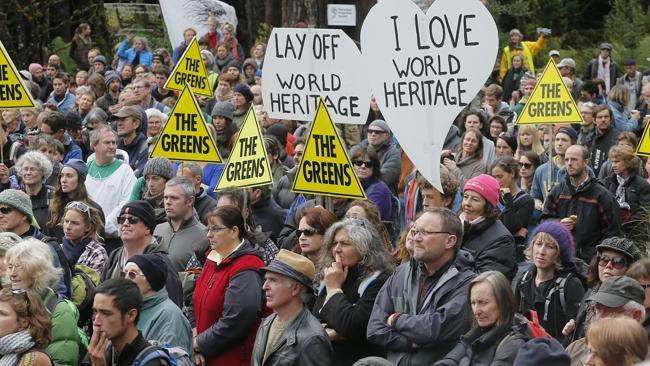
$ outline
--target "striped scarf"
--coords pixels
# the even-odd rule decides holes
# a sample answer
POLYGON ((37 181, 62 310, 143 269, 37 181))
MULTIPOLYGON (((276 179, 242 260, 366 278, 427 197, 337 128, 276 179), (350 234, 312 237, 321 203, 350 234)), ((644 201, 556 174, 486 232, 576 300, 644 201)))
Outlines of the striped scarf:
POLYGON ((12 333, 4 336, 0 338, 0 366, 12 366, 16 364, 24 353, 33 348, 35 344, 31 336, 27 330, 12 333))

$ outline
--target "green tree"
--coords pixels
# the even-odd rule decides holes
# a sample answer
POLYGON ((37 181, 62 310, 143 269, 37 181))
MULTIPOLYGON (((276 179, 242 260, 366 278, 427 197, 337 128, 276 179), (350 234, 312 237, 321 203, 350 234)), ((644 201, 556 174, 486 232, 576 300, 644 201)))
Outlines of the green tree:
POLYGON ((605 31, 611 41, 622 44, 625 48, 636 48, 639 42, 646 32, 647 24, 640 0, 612 0, 612 11, 606 16, 605 27, 605 31))

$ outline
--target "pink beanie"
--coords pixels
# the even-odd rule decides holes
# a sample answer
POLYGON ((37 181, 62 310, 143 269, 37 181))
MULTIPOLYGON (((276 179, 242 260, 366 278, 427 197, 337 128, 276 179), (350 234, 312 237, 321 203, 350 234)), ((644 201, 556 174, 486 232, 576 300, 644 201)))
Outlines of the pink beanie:
POLYGON ((496 207, 499 198, 500 188, 498 181, 493 177, 486 174, 482 174, 469 180, 468 180, 464 187, 464 191, 469 190, 473 191, 481 195, 492 207, 496 207))
POLYGON ((31 63, 28 68, 29 72, 33 74, 34 73, 43 69, 41 64, 36 63, 31 63))

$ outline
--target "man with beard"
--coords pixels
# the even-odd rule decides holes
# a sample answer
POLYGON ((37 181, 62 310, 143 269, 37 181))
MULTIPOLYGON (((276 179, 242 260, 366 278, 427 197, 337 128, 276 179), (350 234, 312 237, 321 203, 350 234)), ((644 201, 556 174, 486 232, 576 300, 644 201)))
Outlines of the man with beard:
POLYGON ((44 102, 48 99, 47 98, 53 90, 52 82, 45 77, 45 73, 43 67, 37 63, 33 63, 29 65, 28 69, 32 77, 32 81, 39 85, 40 89, 40 94, 38 99, 44 102))
POLYGON ((565 151, 564 158, 567 176, 562 180, 551 190, 546 199, 544 206, 542 219, 553 218, 560 219, 560 221, 574 236, 576 248, 576 256, 589 263, 596 251, 596 247, 603 239, 614 236, 619 236, 621 232, 620 221, 620 208, 613 195, 595 178, 587 171, 589 160, 589 152, 586 147, 579 145, 572 145, 565 151))

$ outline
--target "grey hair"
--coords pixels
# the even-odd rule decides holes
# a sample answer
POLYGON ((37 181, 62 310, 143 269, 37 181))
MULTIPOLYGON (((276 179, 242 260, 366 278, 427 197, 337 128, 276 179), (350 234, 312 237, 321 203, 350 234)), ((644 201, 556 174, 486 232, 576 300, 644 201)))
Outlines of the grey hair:
POLYGON ((163 127, 166 123, 168 119, 168 115, 162 112, 155 108, 150 108, 145 111, 148 120, 152 117, 157 117, 161 120, 161 124, 163 127))
POLYGON ((117 133, 109 126, 105 125, 91 131, 89 139, 90 141, 90 146, 93 147, 98 143, 101 136, 104 132, 110 132, 117 140, 117 133))
POLYGON ((53 169, 53 165, 49 158, 39 151, 29 151, 21 156, 16 164, 16 171, 21 178, 22 176, 22 169, 25 162, 36 164, 42 175, 41 179, 42 183, 45 183, 52 173, 53 169))
POLYGON ((31 276, 34 280, 32 288, 36 292, 41 293, 48 288, 52 287, 58 281, 61 270, 54 267, 52 263, 53 259, 49 246, 41 241, 33 238, 29 238, 15 245, 7 251, 5 259, 6 263, 16 262, 22 265, 23 271, 31 276))
POLYGON ((93 107, 88 114, 86 118, 87 122, 91 122, 104 124, 108 121, 108 116, 105 111, 98 107, 93 107))
POLYGON ((148 40, 146 38, 139 36, 134 36, 132 40, 132 41, 134 45, 136 41, 140 40, 143 44, 143 49, 145 50, 149 50, 148 40))
POLYGON ((646 317, 646 310, 644 305, 636 302, 632 300, 629 300, 624 306, 623 304, 623 309, 626 314, 631 315, 636 311, 640 311, 640 319, 636 319, 642 322, 646 317))
POLYGON ((181 176, 174 176, 165 184, 165 188, 169 188, 177 186, 180 186, 183 192, 185 199, 189 199, 189 198, 194 196, 195 192, 194 191, 194 186, 192 182, 188 178, 181 176))
POLYGON ((214 55, 208 50, 203 50, 200 52, 202 56, 206 56, 206 64, 205 66, 208 72, 213 69, 214 65, 216 61, 214 55))
POLYGON ((16 234, 12 232, 3 232, 1 233, 0 234, 0 254, 4 254, 7 250, 4 248, 9 248, 22 241, 22 238, 16 234))
POLYGON ((194 177, 200 176, 203 177, 203 170, 199 164, 195 162, 185 162, 182 166, 183 169, 188 169, 194 177))
POLYGON ((358 264, 360 271, 359 281, 362 281, 377 271, 388 274, 392 273, 394 266, 394 262, 387 249, 374 226, 367 220, 359 218, 351 218, 336 222, 328 228, 323 237, 323 245, 317 272, 317 283, 323 279, 325 269, 329 267, 335 260, 332 251, 334 244, 334 238, 337 232, 341 230, 345 230, 356 247, 361 259, 358 264))

